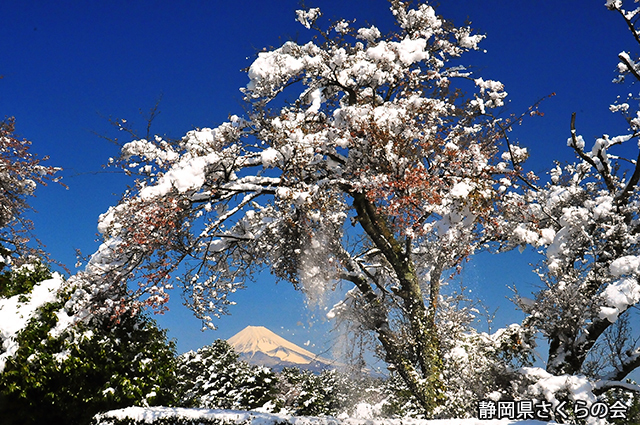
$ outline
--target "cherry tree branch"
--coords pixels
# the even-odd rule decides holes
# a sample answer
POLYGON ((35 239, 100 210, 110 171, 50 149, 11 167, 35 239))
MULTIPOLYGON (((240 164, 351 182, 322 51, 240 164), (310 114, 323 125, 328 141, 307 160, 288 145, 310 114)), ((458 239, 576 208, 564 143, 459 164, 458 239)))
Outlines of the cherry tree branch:
POLYGON ((597 170, 603 179, 607 188, 611 194, 615 194, 616 189, 610 173, 605 161, 600 152, 598 152, 598 157, 603 167, 599 167, 593 159, 585 153, 579 146, 576 133, 575 123, 576 113, 573 111, 571 119, 571 146, 579 157, 597 170))

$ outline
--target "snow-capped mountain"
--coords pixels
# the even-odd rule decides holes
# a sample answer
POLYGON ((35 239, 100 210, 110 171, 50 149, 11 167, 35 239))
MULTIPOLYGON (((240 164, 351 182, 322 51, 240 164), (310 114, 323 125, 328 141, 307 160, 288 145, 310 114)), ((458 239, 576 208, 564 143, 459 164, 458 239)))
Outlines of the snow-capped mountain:
POLYGON ((241 359, 253 364, 266 366, 276 370, 280 370, 285 367, 296 367, 316 371, 329 368, 331 367, 332 361, 314 354, 281 337, 263 326, 248 326, 232 337, 228 339, 229 344, 233 347, 240 356, 241 359))

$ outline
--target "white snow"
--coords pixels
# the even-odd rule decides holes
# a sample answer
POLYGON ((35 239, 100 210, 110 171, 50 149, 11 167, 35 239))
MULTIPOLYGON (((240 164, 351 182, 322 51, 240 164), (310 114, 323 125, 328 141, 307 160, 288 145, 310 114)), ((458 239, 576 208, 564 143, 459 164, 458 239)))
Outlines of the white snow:
POLYGON ((556 233, 554 229, 552 228, 546 228, 541 230, 541 237, 538 241, 539 246, 540 245, 549 245, 554 242, 553 241, 555 237, 556 233))
POLYGON ((468 49, 477 49, 477 45, 486 37, 483 35, 471 35, 469 31, 462 31, 458 37, 458 42, 461 47, 468 49))
POLYGON ((208 165, 220 159, 217 153, 212 153, 203 157, 189 158, 185 160, 173 167, 159 179, 156 185, 143 188, 140 192, 140 198, 147 200, 165 195, 173 188, 177 189, 179 193, 184 193, 190 190, 199 188, 205 183, 205 170, 208 165))
MULTIPOLYGON (((539 244, 539 235, 535 232, 526 228, 526 225, 520 224, 514 229, 513 233, 514 235, 520 243, 533 245, 536 246, 539 244)), ((545 240, 549 240, 547 239, 552 235, 548 232, 546 232, 545 240)), ((551 241, 554 239, 551 236, 551 241)))
POLYGON ((613 276, 618 277, 623 276, 621 275, 635 274, 639 272, 640 264, 640 257, 636 256, 624 256, 615 260, 610 264, 609 268, 610 272, 613 276))
POLYGON ((396 42, 388 42, 382 41, 375 46, 367 49, 367 56, 373 60, 383 62, 391 62, 397 59, 406 66, 429 58, 429 53, 425 50, 427 40, 423 38, 413 39, 407 36, 400 43, 396 42))
POLYGON ((613 323, 617 318, 620 313, 624 312, 627 308, 640 302, 640 286, 635 278, 624 278, 608 285, 602 294, 602 297, 605 301, 606 305, 600 308, 600 318, 606 318, 613 323))
POLYGON ((429 55, 425 50, 427 39, 411 39, 407 37, 401 41, 401 42, 397 48, 398 55, 401 62, 407 65, 427 59, 428 59, 429 55))
POLYGON ((122 409, 110 411, 96 416, 98 425, 105 423, 107 418, 120 419, 133 419, 141 423, 151 423, 156 420, 166 418, 205 419, 217 419, 226 423, 230 423, 258 425, 273 425, 284 422, 299 425, 425 425, 535 425, 556 424, 556 422, 546 422, 530 420, 519 421, 506 419, 498 420, 462 419, 426 420, 405 418, 395 419, 358 419, 352 418, 340 419, 329 417, 298 417, 287 415, 240 411, 157 407, 148 408, 138 407, 129 407, 122 409))
POLYGON ((310 29, 314 22, 321 16, 321 12, 319 8, 312 8, 307 11, 303 10, 296 10, 296 20, 308 29, 310 29))
POLYGON ((501 158, 505 161, 523 162, 528 158, 529 154, 527 148, 523 148, 516 146, 511 146, 511 152, 506 152, 502 153, 501 158))
POLYGON ((534 394, 543 396, 547 400, 555 404, 559 403, 555 396, 556 394, 560 394, 564 391, 568 392, 570 400, 580 400, 588 402, 590 404, 596 401, 595 397, 593 394, 594 386, 586 376, 565 375, 555 376, 540 368, 534 367, 525 367, 520 370, 523 375, 533 378, 536 382, 529 388, 534 394))
POLYGON ((321 88, 317 88, 310 93, 309 96, 311 103, 311 105, 308 110, 310 112, 317 113, 319 110, 322 104, 323 100, 322 90, 321 88))
POLYGON ((159 141, 160 146, 150 142, 144 138, 139 140, 136 140, 126 143, 122 148, 123 159, 128 159, 134 156, 155 161, 160 165, 166 161, 174 161, 179 158, 179 154, 172 149, 166 142, 159 141))
POLYGON ((249 68, 248 74, 250 81, 247 87, 249 90, 253 90, 261 80, 268 79, 274 79, 299 73, 304 67, 304 61, 287 54, 297 47, 294 42, 287 42, 279 49, 269 52, 262 52, 258 54, 258 57, 249 68))
POLYGON ((369 27, 371 28, 362 28, 358 29, 357 34, 357 38, 359 38, 367 41, 372 42, 381 37, 381 34, 378 28, 374 26, 369 27))
POLYGON ((279 161, 282 156, 275 148, 270 147, 261 152, 261 160, 265 168, 273 167, 273 166, 277 165, 279 161))
MULTIPOLYGON (((581 150, 584 149, 585 143, 585 142, 582 136, 581 135, 577 135, 576 138, 576 142, 577 146, 576 147, 581 150)), ((574 147, 573 140, 573 138, 568 138, 567 141, 567 146, 572 147, 574 147)))
POLYGON ((466 182, 460 182, 455 184, 452 188, 450 193, 452 197, 457 198, 466 198, 469 194, 474 188, 472 185, 466 182))
POLYGON ((62 277, 55 272, 52 278, 39 283, 34 286, 32 293, 27 296, 27 300, 22 303, 21 298, 25 296, 18 295, 8 298, 0 298, 0 341, 1 345, 0 362, 0 373, 3 371, 7 360, 14 355, 18 349, 18 345, 15 339, 18 333, 26 326, 28 322, 34 315, 38 308, 48 303, 55 301, 58 291, 63 283, 62 277))

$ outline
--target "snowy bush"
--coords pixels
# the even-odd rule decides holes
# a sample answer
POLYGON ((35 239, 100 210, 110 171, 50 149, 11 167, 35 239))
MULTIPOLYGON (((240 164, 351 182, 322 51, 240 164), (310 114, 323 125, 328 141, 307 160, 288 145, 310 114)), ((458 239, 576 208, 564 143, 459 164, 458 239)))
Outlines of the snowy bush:
POLYGON ((69 295, 63 288, 64 281, 59 275, 49 273, 42 264, 21 266, 14 275, 2 276, 12 284, 4 287, 12 296, 0 298, 0 416, 3 424, 28 424, 51 423, 85 424, 96 412, 134 405, 172 404, 173 398, 170 388, 174 383, 173 367, 174 351, 172 343, 167 343, 165 332, 158 330, 153 321, 143 314, 121 316, 119 322, 106 319, 92 321, 58 329, 58 325, 69 318, 62 308, 69 295))
POLYGON ((38 259, 32 258, 30 262, 25 263, 20 266, 4 272, 0 276, 0 298, 9 298, 18 295, 23 295, 23 298, 32 291, 34 286, 39 283, 52 277, 50 270, 38 259))
POLYGON ((534 334, 531 329, 525 329, 515 324, 491 334, 483 333, 471 329, 454 335, 454 338, 449 340, 453 345, 446 347, 444 358, 444 378, 447 401, 438 412, 439 417, 471 418, 477 416, 477 407, 479 401, 491 398, 513 399, 517 392, 517 382, 523 378, 517 372, 520 367, 531 366, 533 362, 534 334))
POLYGON ((276 377, 267 367, 253 366, 243 361, 238 360, 238 355, 226 340, 216 340, 213 344, 199 349, 195 352, 190 351, 178 357, 176 392, 179 406, 194 407, 245 410, 250 410, 260 408, 270 409, 275 398, 276 388, 276 377))

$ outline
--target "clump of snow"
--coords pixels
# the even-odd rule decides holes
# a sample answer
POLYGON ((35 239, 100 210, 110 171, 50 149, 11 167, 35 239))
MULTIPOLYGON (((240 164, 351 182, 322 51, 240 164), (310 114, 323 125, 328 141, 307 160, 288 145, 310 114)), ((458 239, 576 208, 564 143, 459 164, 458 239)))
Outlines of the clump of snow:
POLYGON ((346 20, 342 20, 335 24, 334 29, 337 33, 342 34, 346 34, 349 30, 349 24, 346 20))
MULTIPOLYGON (((508 94, 504 90, 504 86, 501 82, 493 80, 484 80, 483 78, 479 78, 474 80, 475 84, 480 88, 481 94, 486 92, 490 99, 491 107, 499 107, 504 105, 503 100, 508 94)), ((520 149, 525 149, 523 148, 517 148, 520 149)))
POLYGON ((261 152, 261 159, 263 166, 267 168, 271 167, 276 166, 282 157, 282 156, 275 148, 270 147, 261 152))
POLYGON ((423 34, 430 35, 429 33, 437 30, 442 27, 443 21, 439 18, 437 16, 434 8, 425 4, 423 4, 417 9, 406 10, 400 7, 398 8, 392 6, 391 10, 396 17, 400 26, 404 29, 420 29, 423 34))
POLYGON ((564 375, 556 376, 549 373, 543 369, 535 367, 525 367, 520 370, 523 375, 533 378, 536 382, 529 389, 533 394, 542 396, 549 401, 558 404, 559 402, 555 395, 567 391, 571 400, 581 400, 589 403, 593 403, 597 400, 593 394, 594 386, 585 376, 564 375))
POLYGON ((382 62, 391 61, 397 59, 405 65, 409 65, 429 58, 429 53, 425 50, 427 40, 422 38, 416 39, 412 39, 407 36, 400 43, 396 42, 388 42, 382 41, 375 46, 367 49, 367 55, 370 59, 382 62))
POLYGON ((640 302, 640 286, 635 278, 624 278, 608 285, 602 294, 606 306, 601 307, 600 314, 600 318, 605 318, 612 323, 616 321, 620 313, 624 312, 627 308, 640 302))
POLYGON ((313 112, 314 113, 318 112, 324 100, 322 93, 322 89, 321 88, 317 88, 309 93, 309 98, 311 105, 308 110, 309 112, 313 112))
MULTIPOLYGON (((537 367, 525 367, 519 370, 525 376, 535 382, 528 389, 530 396, 537 397, 541 397, 552 404, 554 409, 561 406, 561 401, 556 397, 566 394, 571 401, 579 401, 584 402, 588 405, 595 403, 597 399, 593 392, 595 386, 587 377, 580 375, 562 375, 558 376, 551 374, 545 370, 537 367)), ((586 424, 606 424, 607 422, 594 417, 588 417, 586 424)))
POLYGON ((171 162, 176 160, 179 158, 179 154, 172 149, 167 142, 157 138, 156 141, 158 143, 153 143, 145 139, 136 140, 126 143, 121 150, 123 159, 127 160, 133 157, 138 157, 147 160, 156 162, 157 165, 162 165, 166 162, 171 162))
POLYGON ((374 26, 369 27, 371 28, 362 28, 358 29, 357 38, 372 42, 381 37, 381 34, 378 28, 374 26))
POLYGON ((541 230, 541 236, 537 243, 540 245, 549 245, 553 243, 556 233, 556 231, 552 228, 546 228, 541 230))
POLYGON ((605 4, 606 7, 611 9, 616 8, 620 8, 622 5, 622 0, 607 0, 605 4))
POLYGON ((512 161, 516 163, 519 163, 524 161, 528 158, 529 154, 527 148, 524 148, 516 146, 512 146, 509 152, 504 152, 500 157, 505 161, 512 161))
POLYGON ((471 36, 471 30, 468 28, 463 28, 458 32, 457 36, 458 42, 460 46, 467 49, 474 50, 478 48, 478 44, 486 37, 483 35, 476 34, 471 36))
POLYGON ((526 225, 520 224, 514 229, 513 233, 518 242, 524 244, 528 244, 536 246, 539 240, 539 235, 535 232, 526 228, 526 225))
POLYGON ((429 54, 425 50, 427 39, 411 39, 407 37, 401 41, 401 42, 397 48, 398 54, 400 61, 406 65, 409 65, 429 58, 429 54))
POLYGON ((157 184, 143 188, 140 192, 140 198, 146 200, 162 196, 168 193, 173 189, 177 189, 181 194, 191 190, 199 188, 205 183, 205 172, 207 165, 217 162, 219 155, 215 153, 211 153, 203 157, 188 158, 173 167, 158 180, 157 184))
POLYGON ((567 141, 567 146, 572 147, 576 147, 580 150, 584 149, 585 143, 584 138, 580 135, 575 136, 576 142, 575 146, 574 145, 573 137, 568 138, 567 141))
POLYGON ((640 256, 624 256, 615 260, 610 264, 609 269, 611 274, 616 277, 619 277, 624 275, 635 274, 639 273, 640 269, 640 256))
POLYGON ((298 74, 304 67, 304 61, 293 56, 292 53, 299 47, 292 42, 287 42, 279 49, 272 51, 259 53, 257 59, 253 62, 248 71, 250 82, 247 87, 249 90, 253 90, 259 85, 262 80, 284 78, 298 74))
POLYGON ((319 8, 312 8, 307 11, 303 10, 296 10, 296 20, 309 30, 316 20, 321 16, 321 12, 319 8))
POLYGON ((455 184, 452 188, 450 193, 453 198, 465 198, 473 191, 474 187, 469 183, 463 181, 455 184))

